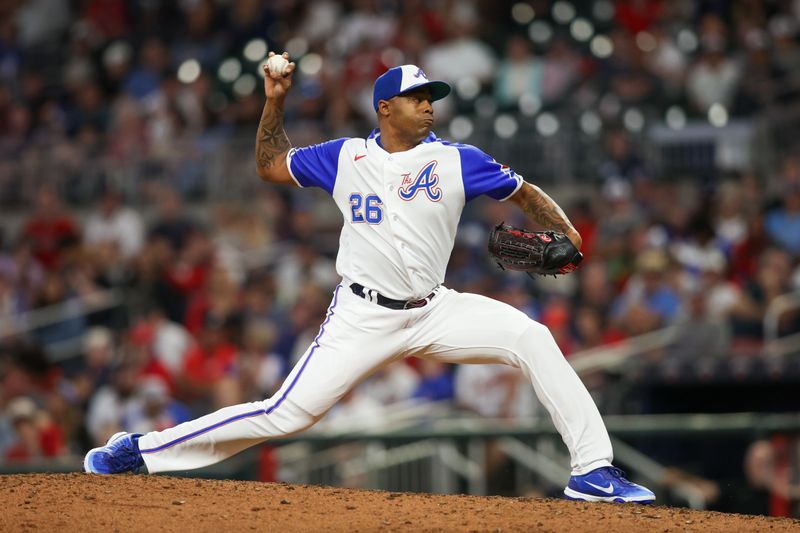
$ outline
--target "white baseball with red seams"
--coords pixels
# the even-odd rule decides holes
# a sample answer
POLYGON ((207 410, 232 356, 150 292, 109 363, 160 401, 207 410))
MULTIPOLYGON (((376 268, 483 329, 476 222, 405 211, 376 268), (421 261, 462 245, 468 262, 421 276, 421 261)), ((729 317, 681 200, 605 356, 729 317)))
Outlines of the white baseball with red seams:
MULTIPOLYGON (((262 401, 232 406, 167 430, 145 434, 139 440, 139 447, 149 472, 194 469, 218 462, 254 444, 300 432, 315 423, 356 384, 380 367, 412 355, 452 363, 501 363, 520 368, 532 384, 541 403, 546 407, 570 452, 572 475, 580 475, 611 464, 612 448, 606 429, 592 398, 562 354, 548 329, 509 305, 482 296, 454 291, 442 285, 464 204, 483 194, 503 202, 522 187, 522 178, 475 147, 445 142, 432 134, 408 151, 389 153, 383 147, 377 129, 367 139, 342 139, 289 151, 287 158, 288 169, 300 187, 319 187, 329 193, 344 216, 336 267, 342 278, 317 336, 274 397, 262 401)), ((410 65, 393 70, 400 88, 428 82, 422 70, 410 65)))
POLYGON ((289 65, 289 61, 281 55, 276 54, 268 58, 267 63, 268 68, 271 73, 283 76, 287 74, 287 70, 289 65))

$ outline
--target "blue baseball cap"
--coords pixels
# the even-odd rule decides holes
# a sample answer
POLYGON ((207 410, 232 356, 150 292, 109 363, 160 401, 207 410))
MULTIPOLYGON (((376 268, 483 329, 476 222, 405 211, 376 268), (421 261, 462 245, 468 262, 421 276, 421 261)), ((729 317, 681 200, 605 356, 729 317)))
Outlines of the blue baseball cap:
POLYGON ((430 81, 422 69, 415 65, 402 65, 390 69, 375 80, 373 94, 373 106, 377 112, 379 100, 388 100, 405 92, 422 87, 430 87, 432 101, 439 100, 447 96, 451 91, 450 85, 442 81, 430 81))

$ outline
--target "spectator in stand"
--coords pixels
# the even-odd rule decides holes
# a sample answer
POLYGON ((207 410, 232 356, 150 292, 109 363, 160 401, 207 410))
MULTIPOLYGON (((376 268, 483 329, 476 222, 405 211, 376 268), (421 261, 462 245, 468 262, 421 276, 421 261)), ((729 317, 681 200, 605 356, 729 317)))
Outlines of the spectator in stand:
POLYGON ((63 455, 66 451, 64 435, 61 429, 45 410, 40 409, 32 399, 25 396, 14 398, 6 407, 5 416, 9 419, 14 430, 16 439, 12 445, 5 450, 5 460, 9 462, 30 462, 43 459, 51 459, 63 455))
MULTIPOLYGON (((770 303, 776 298, 791 291, 792 258, 790 254, 784 250, 772 248, 763 252, 759 258, 757 272, 754 279, 748 280, 732 310, 732 323, 734 335, 741 344, 751 343, 758 347, 764 337, 763 324, 763 317, 770 303)), ((789 312, 782 315, 778 331, 779 335, 786 335, 800 330, 800 316, 795 312, 789 312)))
POLYGON ((279 355, 274 352, 274 346, 277 339, 277 326, 272 322, 265 320, 252 320, 244 325, 241 348, 235 363, 234 370, 224 378, 219 387, 221 394, 225 394, 225 398, 220 398, 220 404, 228 404, 232 401, 240 403, 250 401, 256 401, 262 398, 271 396, 277 389, 288 372, 285 360, 279 355))
MULTIPOLYGON (((229 7, 225 37, 227 52, 233 54, 240 52, 252 39, 263 38, 268 28, 282 19, 277 11, 282 8, 257 0, 240 0, 235 2, 229 7)), ((283 9, 290 9, 294 6, 288 6, 283 9)), ((301 35, 306 33, 301 31, 301 35)))
POLYGON ((127 403, 123 417, 123 426, 128 432, 143 433, 151 431, 159 431, 192 419, 191 411, 182 403, 170 397, 169 389, 162 380, 155 378, 150 378, 141 381, 138 385, 133 399, 127 403))
POLYGON ((123 82, 123 91, 135 99, 144 100, 157 96, 162 81, 167 75, 169 68, 169 50, 161 37, 151 36, 144 41, 138 51, 138 61, 125 78, 123 82))
POLYGON ((704 21, 704 25, 714 29, 701 36, 702 55, 690 68, 687 76, 686 87, 689 100, 697 112, 705 114, 713 104, 721 104, 727 109, 731 109, 739 82, 740 76, 739 68, 736 62, 725 55, 726 44, 724 23, 714 15, 707 15, 704 21))
POLYGON ((51 185, 44 185, 37 191, 35 211, 24 224, 21 235, 30 243, 33 255, 39 263, 49 270, 54 270, 58 268, 60 259, 64 252, 76 245, 80 236, 80 231, 72 216, 66 211, 56 190, 51 185))
POLYGON ((530 39, 520 35, 514 35, 507 40, 505 48, 505 55, 498 65, 494 80, 494 97, 502 109, 515 109, 519 107, 521 98, 533 98, 541 102, 543 69, 542 61, 532 53, 530 39))
POLYGON ((617 23, 632 35, 636 35, 640 32, 650 30, 662 17, 664 13, 664 6, 662 1, 658 0, 620 0, 615 3, 614 17, 617 23))
POLYGON ((740 297, 741 289, 734 283, 726 279, 727 264, 725 258, 722 254, 708 255, 702 267, 702 276, 699 286, 699 290, 702 294, 706 316, 712 320, 725 322, 728 329, 731 314, 740 297))
POLYGON ((320 254, 316 245, 306 240, 299 240, 289 250, 278 259, 274 275, 277 288, 277 301, 278 305, 285 307, 297 300, 298 294, 305 282, 315 283, 323 291, 332 291, 339 280, 335 267, 334 261, 320 254))
POLYGON ((124 430, 124 416, 127 409, 127 404, 134 400, 139 373, 139 367, 129 361, 121 361, 114 369, 110 383, 97 389, 89 403, 86 415, 86 427, 94 446, 101 446, 115 433, 124 430))
POLYGON ((79 296, 75 290, 66 282, 64 273, 49 272, 45 277, 42 284, 32 302, 32 309, 37 309, 62 305, 62 314, 59 319, 49 323, 33 331, 33 337, 44 346, 55 343, 75 339, 83 335, 86 327, 86 316, 82 313, 80 308, 81 304, 79 296))
MULTIPOLYGON (((221 323, 237 324, 241 323, 241 291, 226 269, 222 268, 218 263, 210 267, 207 278, 203 279, 201 287, 190 296, 184 323, 189 332, 194 335, 198 334, 203 328, 205 324, 212 320, 221 323)), ((231 340, 239 339, 238 335, 231 340)))
POLYGON ((146 142, 144 112, 133 99, 126 97, 120 97, 115 100, 111 112, 111 118, 106 137, 105 155, 114 164, 119 166, 128 165, 134 165, 143 158, 146 142))
POLYGON ((457 405, 490 419, 509 419, 516 420, 530 418, 536 415, 540 409, 524 378, 519 369, 503 365, 456 365, 454 384, 455 395, 454 399, 457 405))
POLYGON ((703 273, 710 267, 724 269, 725 259, 720 245, 716 240, 711 221, 711 214, 706 207, 701 207, 693 217, 688 228, 687 234, 676 240, 670 245, 670 253, 683 270, 688 280, 693 286, 697 286, 703 273))
POLYGON ((611 314, 614 326, 631 335, 643 334, 671 324, 678 316, 681 306, 681 300, 677 291, 669 284, 667 274, 670 267, 669 259, 664 251, 656 249, 644 251, 636 260, 636 273, 628 282, 625 288, 612 305, 611 314))
POLYGON ((452 366, 434 360, 420 359, 418 367, 420 375, 420 380, 414 393, 413 397, 419 400, 432 402, 437 401, 451 400, 454 395, 454 388, 452 366))
POLYGON ((383 367, 373 374, 358 387, 358 394, 369 397, 381 405, 386 406, 409 401, 413 396, 419 385, 419 374, 404 360, 383 367))
POLYGON ((609 280, 618 287, 622 285, 628 277, 632 268, 632 260, 629 248, 630 238, 634 230, 645 222, 644 215, 632 199, 632 186, 626 181, 617 178, 609 179, 602 187, 602 197, 605 202, 598 222, 595 252, 606 261, 609 280))
POLYGON ((743 187, 736 181, 727 180, 720 184, 714 197, 712 220, 716 240, 729 257, 735 248, 743 242, 747 235, 747 211, 743 193, 743 187))
POLYGON ((477 37, 477 14, 463 4, 455 3, 452 8, 452 18, 445 28, 448 33, 446 39, 430 46, 422 58, 422 65, 430 79, 439 79, 453 83, 465 79, 471 79, 482 85, 488 84, 492 79, 496 66, 496 61, 493 51, 477 37))
MULTIPOLYGON (((8 316, 20 314, 29 310, 45 276, 46 272, 41 265, 32 255, 31 245, 24 239, 20 239, 8 255, 0 253, 0 277, 3 285, 2 296, 0 296, 0 315, 8 316)), ((12 328, 12 323, 7 323, 7 328, 12 328)))
POLYGON ((231 324, 223 322, 214 316, 209 316, 202 331, 198 333, 198 342, 191 347, 184 362, 184 369, 178 380, 179 397, 187 402, 195 412, 203 412, 221 407, 220 400, 217 396, 218 390, 218 383, 224 378, 234 373, 239 350, 230 340, 230 334, 231 324))
POLYGON ((604 260, 590 259, 584 263, 578 271, 579 283, 578 289, 574 294, 574 301, 573 308, 586 307, 596 310, 602 316, 607 316, 616 292, 616 288, 610 284, 608 266, 604 260))
POLYGON ((551 332, 554 339, 564 355, 568 357, 575 351, 574 340, 571 330, 570 316, 571 312, 568 301, 562 296, 551 296, 543 308, 539 319, 551 332))
MULTIPOLYGON (((512 421, 530 419, 539 413, 539 405, 527 384, 526 379, 519 369, 504 365, 457 365, 455 369, 454 388, 454 400, 457 406, 493 420, 503 419, 512 421)), ((488 482, 492 488, 491 492, 496 493, 505 489, 507 474, 510 461, 507 455, 498 448, 496 441, 490 439, 486 448, 486 465, 488 482)))
POLYGON ((759 259, 770 246, 769 239, 765 232, 763 215, 759 212, 749 213, 746 223, 746 233, 744 239, 733 248, 730 259, 730 279, 740 286, 744 286, 757 276, 759 259))
POLYGON ((140 253, 144 243, 144 225, 140 213, 123 205, 121 192, 110 188, 104 192, 100 202, 100 209, 90 215, 84 225, 84 241, 88 246, 100 243, 112 243, 117 246, 123 259, 130 260, 140 253))
POLYGON ((90 131, 103 132, 107 131, 112 117, 106 100, 98 83, 90 79, 79 84, 71 91, 72 97, 72 105, 68 112, 68 123, 67 128, 71 131, 76 133, 81 132, 85 133, 90 131))
POLYGON ((726 262, 723 254, 718 249, 695 256, 691 267, 694 271, 694 278, 685 290, 683 297, 684 308, 674 324, 680 328, 674 344, 670 347, 669 352, 674 360, 681 361, 724 358, 731 355, 732 343, 732 331, 730 317, 740 297, 740 291, 738 287, 725 279, 726 262))
POLYGON ((543 66, 541 88, 542 101, 546 104, 558 104, 567 101, 567 97, 581 77, 581 59, 568 42, 562 39, 556 39, 547 50, 543 58, 543 66))
MULTIPOLYGON (((17 30, 15 22, 12 17, 0 17, 0 81, 12 80, 17 77, 22 61, 22 52, 17 41, 17 30)), ((0 126, 0 131, 2 131, 3 126, 0 126)), ((1 100, 6 100, 4 96, 1 100)))
POLYGON ((389 12, 382 3, 377 0, 353 0, 352 3, 354 8, 342 22, 335 33, 333 40, 339 52, 347 56, 365 42, 371 42, 377 50, 389 43, 395 34, 397 20, 393 13, 389 12))
POLYGON ((43 350, 38 346, 34 344, 15 342, 6 342, 0 346, 0 391, 0 405, 4 405, 10 400, 17 396, 29 396, 35 399, 38 403, 43 404, 47 396, 55 391, 60 380, 61 371, 48 360, 43 350))
POLYGON ((195 59, 205 68, 212 68, 220 62, 223 57, 225 46, 224 38, 220 31, 221 9, 216 2, 209 0, 198 0, 179 4, 186 22, 178 28, 175 40, 171 45, 173 62, 175 67, 187 60, 195 59))
POLYGON ((165 238, 174 251, 178 252, 183 248, 190 235, 197 231, 198 225, 187 213, 184 207, 182 199, 176 190, 164 185, 155 185, 150 192, 157 205, 157 211, 154 224, 150 227, 149 238, 165 238))
POLYGON ((291 367, 296 363, 319 333, 319 325, 326 313, 327 303, 326 298, 330 293, 322 290, 314 284, 309 282, 303 285, 297 299, 287 313, 276 347, 276 352, 285 357, 291 367))
POLYGON ((772 241, 788 251, 796 257, 800 257, 800 175, 797 179, 787 180, 782 185, 782 202, 780 206, 767 213, 765 219, 765 229, 767 234, 772 241))
POLYGON ((598 168, 599 177, 604 178, 607 185, 611 187, 611 180, 623 180, 633 187, 640 181, 648 179, 650 175, 640 155, 636 151, 627 132, 621 129, 612 129, 606 135, 604 141, 605 158, 598 168))
MULTIPOLYGON (((798 83, 800 79, 800 50, 797 40, 800 27, 796 15, 778 14, 769 20, 767 27, 773 42, 772 56, 776 67, 781 73, 785 73, 786 81, 790 83, 798 83)), ((782 99, 788 104, 791 99, 782 99)))
POLYGON ((603 78, 607 83, 611 95, 623 105, 650 106, 657 99, 659 86, 655 78, 647 69, 646 57, 636 42, 635 37, 621 30, 617 30, 611 34, 614 50, 613 55, 603 63, 603 78))
POLYGON ((68 376, 71 380, 74 393, 74 403, 84 408, 88 405, 89 400, 93 393, 100 388, 109 384, 111 380, 116 357, 113 334, 108 328, 98 327, 89 328, 83 337, 83 353, 77 366, 69 372, 68 376))
POLYGON ((536 300, 531 293, 530 286, 526 278, 515 276, 515 278, 510 280, 503 280, 502 285, 494 296, 497 299, 512 306, 521 311, 534 320, 541 321, 542 309, 542 302, 536 300))
POLYGON ((80 3, 81 14, 84 21, 91 25, 92 29, 103 37, 110 40, 124 37, 131 32, 129 3, 124 0, 88 0, 80 3))
POLYGON ((759 29, 753 29, 745 40, 746 50, 746 55, 742 64, 739 87, 737 89, 735 112, 745 115, 752 115, 765 106, 780 100, 783 91, 781 87, 789 81, 787 74, 773 59, 771 51, 768 47, 767 38, 763 31, 759 29))
POLYGON ((655 48, 644 56, 643 63, 650 73, 657 77, 661 85, 660 89, 669 100, 677 100, 681 95, 685 81, 685 76, 688 59, 672 37, 668 29, 662 26, 657 26, 650 29, 655 41, 655 48))
POLYGON ((281 320, 281 313, 275 308, 274 303, 276 299, 276 289, 273 277, 264 273, 257 272, 252 274, 244 283, 242 289, 243 293, 242 312, 242 319, 245 324, 251 320, 271 320, 276 322, 281 320))
POLYGON ((56 50, 69 25, 71 17, 69 4, 56 0, 34 0, 21 4, 14 17, 18 34, 17 39, 21 46, 35 58, 40 54, 45 57, 47 52, 56 50))
POLYGON ((183 372, 187 355, 195 340, 181 324, 170 321, 161 309, 156 306, 152 306, 144 314, 141 320, 130 329, 131 342, 146 351, 155 358, 158 362, 169 374, 173 383, 183 372))
MULTIPOLYGON (((315 426, 315 430, 335 429, 336 431, 361 430, 376 430, 387 425, 385 408, 373 398, 359 393, 359 389, 351 389, 327 412, 319 423, 315 426)), ((355 444, 353 448, 342 453, 353 453, 359 446, 355 444)))
POLYGON ((800 485, 797 481, 798 464, 793 459, 800 447, 796 436, 785 434, 775 434, 768 438, 755 441, 748 447, 744 461, 745 474, 751 490, 748 501, 751 506, 749 512, 787 517, 797 516, 791 508, 800 500, 800 485))
POLYGON ((608 318, 595 307, 585 304, 575 309, 574 314, 574 350, 577 352, 607 345, 620 341, 624 338, 624 334, 620 331, 610 327, 608 318))
POLYGON ((165 309, 170 320, 180 323, 186 324, 188 306, 204 289, 211 276, 213 268, 213 248, 206 232, 198 231, 188 236, 184 246, 162 273, 161 286, 162 305, 165 309))

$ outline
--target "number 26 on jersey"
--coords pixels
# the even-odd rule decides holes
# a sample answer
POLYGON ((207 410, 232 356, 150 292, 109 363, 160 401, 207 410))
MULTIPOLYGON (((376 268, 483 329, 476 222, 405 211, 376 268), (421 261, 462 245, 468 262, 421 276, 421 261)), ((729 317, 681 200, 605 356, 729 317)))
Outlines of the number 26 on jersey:
POLYGON ((363 195, 360 193, 352 193, 349 197, 349 201, 351 208, 351 219, 352 223, 361 223, 365 222, 369 224, 380 224, 383 218, 383 211, 382 209, 383 203, 378 195, 374 194, 363 195))

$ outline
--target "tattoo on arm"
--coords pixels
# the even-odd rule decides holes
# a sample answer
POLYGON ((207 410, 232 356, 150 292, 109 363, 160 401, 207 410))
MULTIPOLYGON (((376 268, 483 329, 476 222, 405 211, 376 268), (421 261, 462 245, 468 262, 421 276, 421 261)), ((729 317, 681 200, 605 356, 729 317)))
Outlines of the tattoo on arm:
POLYGON ((291 144, 285 132, 283 125, 283 110, 277 106, 268 103, 264 107, 261 119, 259 124, 256 142, 256 160, 258 167, 267 170, 279 163, 291 147, 291 144))
POLYGON ((526 214, 530 219, 547 229, 556 230, 566 233, 575 230, 563 210, 543 191, 537 186, 530 184, 525 184, 520 191, 522 193, 517 204, 526 214))

